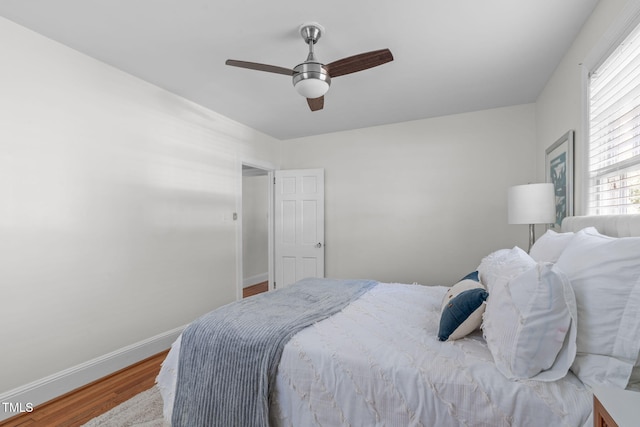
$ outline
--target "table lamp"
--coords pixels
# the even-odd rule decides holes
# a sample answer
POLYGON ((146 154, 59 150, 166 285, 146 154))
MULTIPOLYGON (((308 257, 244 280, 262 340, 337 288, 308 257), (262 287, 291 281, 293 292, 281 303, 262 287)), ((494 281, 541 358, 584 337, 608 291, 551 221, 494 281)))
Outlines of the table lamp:
POLYGON ((510 187, 508 191, 508 224, 529 224, 529 252, 535 240, 535 235, 534 224, 549 224, 555 222, 555 198, 554 187, 552 183, 534 183, 532 184, 519 185, 510 187))

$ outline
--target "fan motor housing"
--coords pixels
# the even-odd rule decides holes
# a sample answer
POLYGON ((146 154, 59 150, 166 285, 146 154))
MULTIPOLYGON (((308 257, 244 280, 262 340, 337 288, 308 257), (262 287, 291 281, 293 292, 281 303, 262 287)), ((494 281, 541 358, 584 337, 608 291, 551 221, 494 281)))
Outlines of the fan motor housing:
POLYGON ((318 79, 324 81, 330 85, 331 79, 326 69, 323 64, 316 62, 306 62, 298 65, 294 68, 293 83, 294 87, 298 82, 311 78, 318 79))

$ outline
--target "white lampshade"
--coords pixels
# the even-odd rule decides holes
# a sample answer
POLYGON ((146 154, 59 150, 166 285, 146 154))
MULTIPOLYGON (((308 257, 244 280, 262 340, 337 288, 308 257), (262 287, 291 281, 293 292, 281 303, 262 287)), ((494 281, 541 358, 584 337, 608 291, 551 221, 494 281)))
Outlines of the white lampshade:
POLYGON ((508 224, 549 224, 555 222, 555 200, 554 187, 552 183, 536 183, 510 187, 508 191, 508 224))
POLYGON ((325 95, 329 88, 329 84, 325 81, 318 78, 306 78, 308 79, 301 80, 296 83, 295 86, 296 91, 301 95, 306 98, 314 99, 325 95))

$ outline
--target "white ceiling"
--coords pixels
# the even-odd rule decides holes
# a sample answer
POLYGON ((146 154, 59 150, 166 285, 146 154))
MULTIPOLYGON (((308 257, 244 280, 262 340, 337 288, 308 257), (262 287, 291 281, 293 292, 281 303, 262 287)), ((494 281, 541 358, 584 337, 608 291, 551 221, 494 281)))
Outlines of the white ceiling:
POLYGON ((1 0, 0 15, 102 61, 279 139, 285 139, 518 104, 534 102, 598 0, 327 0, 315 2, 291 0, 1 0), (223 63, 230 58, 292 68, 306 59, 307 48, 298 32, 300 23, 317 21, 327 29, 315 48, 318 59, 325 63, 367 51, 389 48, 395 57, 393 62, 368 70, 334 79, 325 99, 325 110, 311 112, 303 98, 294 91, 290 77, 227 66, 223 63))

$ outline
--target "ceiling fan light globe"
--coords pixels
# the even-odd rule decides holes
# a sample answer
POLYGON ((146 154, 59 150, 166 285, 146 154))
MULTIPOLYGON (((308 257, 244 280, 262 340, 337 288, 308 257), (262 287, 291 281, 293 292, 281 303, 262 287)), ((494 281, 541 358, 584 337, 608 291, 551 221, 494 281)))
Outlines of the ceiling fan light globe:
POLYGON ((295 85, 295 89, 302 97, 313 99, 318 98, 325 95, 329 88, 329 84, 325 81, 317 78, 309 78, 298 81, 295 85))
POLYGON ((294 67, 293 84, 298 93, 305 98, 313 99, 321 97, 328 91, 331 83, 331 79, 326 69, 321 63, 315 62, 306 62, 294 67))

